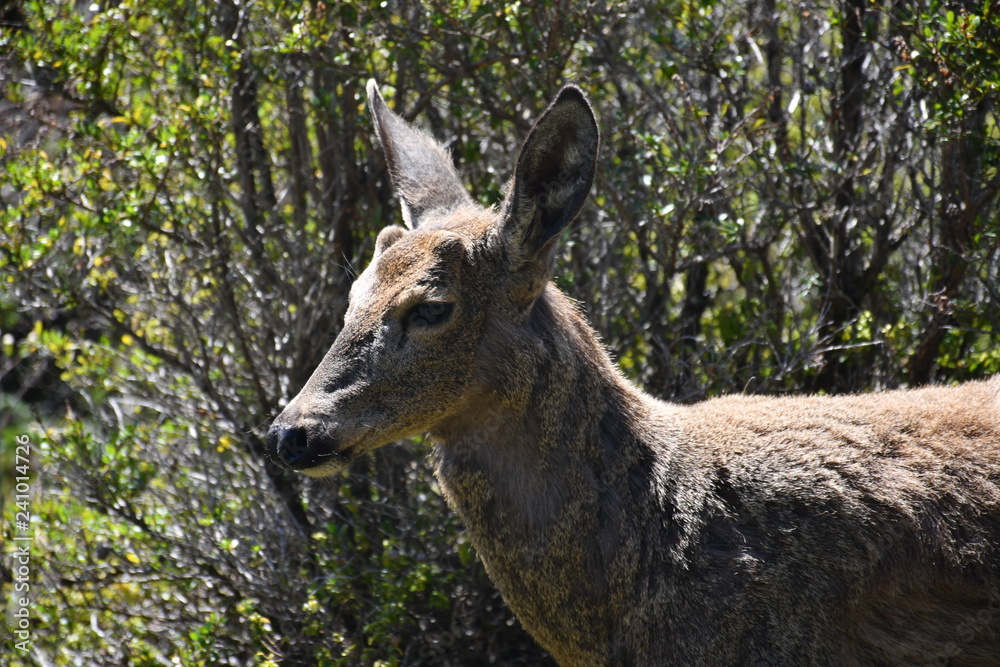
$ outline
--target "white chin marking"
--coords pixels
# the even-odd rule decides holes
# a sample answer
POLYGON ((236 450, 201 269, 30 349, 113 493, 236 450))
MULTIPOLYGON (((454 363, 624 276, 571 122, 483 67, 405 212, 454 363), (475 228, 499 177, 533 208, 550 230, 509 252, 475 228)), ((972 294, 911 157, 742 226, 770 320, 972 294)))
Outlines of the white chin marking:
POLYGON ((301 473, 307 476, 315 478, 320 478, 329 476, 341 471, 346 467, 342 463, 331 461, 321 465, 306 469, 300 470, 301 473))

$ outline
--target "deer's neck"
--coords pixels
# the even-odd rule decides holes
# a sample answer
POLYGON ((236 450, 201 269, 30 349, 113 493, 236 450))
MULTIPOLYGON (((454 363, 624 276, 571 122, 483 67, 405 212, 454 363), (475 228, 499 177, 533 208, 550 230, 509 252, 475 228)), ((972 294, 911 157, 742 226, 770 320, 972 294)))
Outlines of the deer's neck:
MULTIPOLYGON (((555 513, 570 497, 585 495, 611 483, 618 467, 638 464, 650 454, 642 432, 652 402, 623 378, 586 322, 569 299, 550 285, 536 303, 530 321, 518 326, 498 325, 486 334, 479 373, 482 390, 462 413, 443 423, 433 434, 438 443, 439 473, 447 485, 453 481, 449 477, 474 475, 486 483, 496 503, 509 501, 504 514, 515 511, 519 498, 532 503, 522 509, 529 521, 547 523, 546 508, 555 513)), ((466 498, 454 498, 460 509, 466 498)))
MULTIPOLYGON (((622 564, 620 554, 629 515, 636 516, 639 503, 647 502, 655 465, 653 446, 642 434, 653 404, 619 374, 594 334, 567 298, 551 287, 536 306, 532 321, 520 327, 492 332, 487 346, 493 355, 485 362, 484 395, 465 413, 443 425, 435 435, 437 442, 437 475, 450 504, 459 512, 488 569, 508 603, 539 640, 547 613, 575 602, 581 614, 597 613, 598 605, 583 602, 606 594, 622 564)), ((568 629, 550 629, 555 635, 568 629)))

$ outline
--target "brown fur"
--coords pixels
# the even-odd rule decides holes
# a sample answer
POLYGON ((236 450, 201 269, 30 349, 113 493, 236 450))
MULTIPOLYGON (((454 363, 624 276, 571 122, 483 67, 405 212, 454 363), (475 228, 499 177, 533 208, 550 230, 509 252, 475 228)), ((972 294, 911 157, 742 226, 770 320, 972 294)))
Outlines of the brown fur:
POLYGON ((379 134, 413 229, 390 227, 381 233, 372 263, 354 285, 343 331, 306 386, 274 422, 268 439, 274 459, 310 475, 332 475, 366 450, 428 430, 436 441, 436 474, 450 503, 462 517, 492 579, 523 625, 564 665, 1000 664, 1000 377, 958 386, 841 397, 723 397, 692 406, 671 405, 650 397, 624 380, 573 303, 550 283, 555 238, 577 213, 591 185, 598 141, 593 113, 577 88, 564 89, 524 143, 507 200, 498 212, 474 208, 440 147, 392 115, 371 83, 369 92, 379 134), (421 175, 430 173, 428 189, 420 190, 421 175))

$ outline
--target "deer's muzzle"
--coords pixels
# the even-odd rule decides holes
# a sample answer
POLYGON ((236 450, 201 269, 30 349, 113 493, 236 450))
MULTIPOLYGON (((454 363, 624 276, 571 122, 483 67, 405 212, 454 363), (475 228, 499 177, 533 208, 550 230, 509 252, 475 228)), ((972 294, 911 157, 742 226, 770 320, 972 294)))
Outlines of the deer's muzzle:
POLYGON ((349 457, 339 450, 337 439, 331 435, 325 425, 319 422, 306 422, 284 421, 280 416, 269 429, 267 439, 268 456, 275 463, 286 468, 312 474, 326 475, 339 470, 349 464, 349 457))

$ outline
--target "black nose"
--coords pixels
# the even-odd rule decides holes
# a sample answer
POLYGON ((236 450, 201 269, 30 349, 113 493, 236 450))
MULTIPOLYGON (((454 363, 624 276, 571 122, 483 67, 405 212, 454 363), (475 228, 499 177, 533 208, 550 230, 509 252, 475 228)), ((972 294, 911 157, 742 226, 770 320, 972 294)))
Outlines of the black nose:
POLYGON ((268 438, 268 449, 273 460, 292 468, 300 467, 306 460, 308 452, 307 435, 304 428, 286 426, 275 424, 269 429, 268 438))

